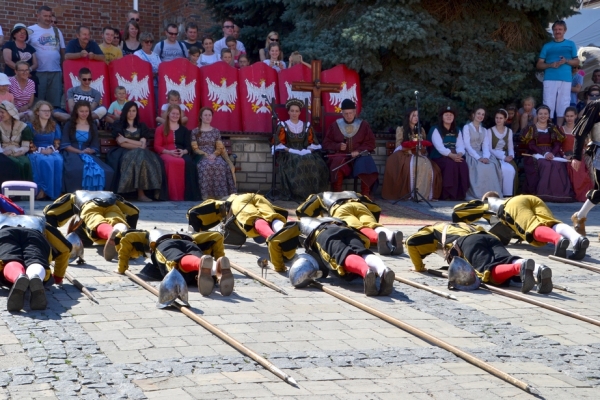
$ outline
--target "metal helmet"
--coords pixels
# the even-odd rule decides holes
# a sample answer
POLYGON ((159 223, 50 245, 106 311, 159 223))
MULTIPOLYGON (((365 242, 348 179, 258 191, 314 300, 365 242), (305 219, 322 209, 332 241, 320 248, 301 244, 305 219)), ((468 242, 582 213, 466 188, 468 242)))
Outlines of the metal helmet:
POLYGON ((475 270, 468 261, 460 257, 456 256, 452 259, 448 272, 448 288, 450 289, 454 288, 459 290, 470 291, 478 289, 481 283, 480 279, 477 275, 475 270))
POLYGON ((498 197, 488 197, 487 199, 489 207, 489 211, 491 211, 495 213, 497 213, 500 207, 501 206, 505 203, 506 199, 502 199, 498 197))
POLYGON ((83 262, 84 249, 84 245, 79 235, 75 232, 70 232, 66 237, 67 241, 71 242, 72 247, 71 254, 70 252, 69 262, 72 262, 79 258, 78 262, 83 262))
POLYGON ((297 256, 297 257, 289 271, 289 278, 292 285, 297 288, 303 288, 309 285, 313 279, 317 279, 321 277, 322 273, 315 258, 307 254, 302 254, 297 256))
POLYGON ((157 308, 165 308, 169 306, 178 298, 187 306, 189 306, 188 299, 188 288, 184 278, 178 270, 174 268, 164 277, 160 284, 157 308))
POLYGON ((149 231, 149 233, 148 237, 149 237, 150 248, 154 248, 159 241, 161 239, 165 237, 170 237, 175 234, 175 232, 167 230, 157 229, 156 228, 149 231))

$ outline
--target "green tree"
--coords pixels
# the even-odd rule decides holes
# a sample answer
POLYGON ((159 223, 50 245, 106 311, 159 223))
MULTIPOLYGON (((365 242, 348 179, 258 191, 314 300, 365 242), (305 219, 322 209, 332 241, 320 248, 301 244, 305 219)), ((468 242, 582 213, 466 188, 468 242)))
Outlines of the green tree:
POLYGON ((458 108, 463 119, 474 105, 482 105, 491 109, 530 95, 541 97, 541 85, 535 77, 535 63, 542 45, 552 37, 545 31, 551 21, 573 15, 577 0, 327 0, 206 0, 206 6, 216 20, 232 16, 242 27, 243 40, 251 56, 257 57, 258 49, 263 47, 266 34, 273 30, 279 32, 285 54, 298 49, 306 60, 321 59, 325 69, 343 63, 359 72, 361 76, 364 109, 362 115, 380 130, 396 125, 406 107, 414 104, 414 90, 420 90, 422 111, 426 119, 435 119, 438 107, 452 104, 458 108))

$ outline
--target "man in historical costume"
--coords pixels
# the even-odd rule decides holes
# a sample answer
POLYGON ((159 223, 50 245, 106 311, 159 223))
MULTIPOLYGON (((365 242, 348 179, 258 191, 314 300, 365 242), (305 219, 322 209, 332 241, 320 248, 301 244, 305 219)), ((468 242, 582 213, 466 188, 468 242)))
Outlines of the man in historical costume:
POLYGON ((512 234, 536 247, 541 247, 549 243, 555 244, 554 255, 563 258, 567 258, 567 249, 571 243, 574 251, 568 258, 575 260, 583 259, 589 246, 589 240, 578 233, 571 227, 555 218, 551 211, 541 199, 532 195, 520 195, 505 199, 500 199, 497 192, 487 192, 481 200, 473 200, 469 202, 456 205, 452 215, 453 222, 473 222, 481 218, 492 221, 492 217, 496 217, 501 225, 510 228, 512 234))
POLYGON ((231 272, 229 259, 225 256, 223 235, 218 232, 203 232, 192 234, 177 233, 154 229, 150 231, 132 229, 124 232, 118 232, 115 237, 116 249, 118 253, 118 268, 115 272, 123 275, 129 267, 129 260, 143 256, 149 251, 152 264, 163 278, 174 269, 179 270, 188 285, 196 281, 200 293, 204 296, 208 296, 212 293, 215 282, 218 283, 222 295, 228 296, 233 292, 234 284, 234 278, 231 272))
POLYGON ((224 240, 226 244, 242 245, 247 238, 252 238, 258 243, 267 243, 271 263, 277 272, 286 272, 285 260, 290 260, 295 255, 299 242, 298 238, 300 233, 296 222, 287 222, 287 210, 273 205, 264 197, 257 194, 248 193, 246 194, 234 194, 223 200, 208 200, 188 210, 187 216, 190 226, 196 231, 205 231, 220 224, 224 235, 224 240))
POLYGON ((359 177, 361 184, 361 193, 366 196, 370 195, 378 181, 378 170, 371 155, 358 155, 364 151, 371 152, 376 148, 375 137, 368 123, 356 117, 356 105, 351 99, 345 99, 341 105, 343 118, 339 119, 328 128, 322 143, 323 149, 331 153, 328 158, 328 165, 331 171, 346 162, 352 157, 354 161, 345 165, 331 174, 332 191, 337 192, 342 191, 343 179, 347 176, 359 177))
POLYGON ((320 218, 302 217, 299 222, 301 233, 305 239, 303 245, 308 254, 317 259, 323 271, 331 271, 340 278, 351 280, 360 276, 364 282, 364 293, 368 296, 387 296, 392 293, 395 274, 390 268, 386 267, 382 259, 375 255, 369 248, 370 241, 365 235, 346 225, 344 221, 334 218, 320 218), (377 277, 381 279, 377 290, 377 277))
POLYGON ((296 209, 297 218, 306 217, 319 217, 327 215, 343 220, 348 225, 369 238, 371 244, 377 244, 379 255, 400 255, 403 251, 403 234, 399 231, 392 231, 379 223, 381 208, 367 197, 352 191, 345 191, 341 192, 324 192, 309 196, 307 200, 296 209))
POLYGON ((485 231, 484 227, 463 223, 438 223, 433 225, 425 226, 406 240, 407 251, 416 271, 425 271, 423 259, 431 253, 438 252, 449 264, 454 257, 462 257, 474 267, 479 278, 485 283, 499 285, 516 276, 520 277, 523 284, 521 291, 526 294, 533 288, 537 280, 538 285, 537 292, 544 294, 550 293, 553 289, 551 269, 544 265, 538 264, 533 260, 511 255, 496 236, 485 231))
POLYGON ((2 273, 1 277, 11 285, 7 305, 8 311, 18 311, 23 308, 25 292, 29 289, 31 293, 30 306, 32 310, 42 310, 46 308, 47 301, 44 289, 44 283, 48 283, 52 275, 50 268, 50 262, 54 261, 54 282, 60 285, 65 275, 72 246, 64 237, 59 230, 47 224, 43 217, 9 214, 0 214, 0 269, 2 273))
POLYGON ((78 190, 73 194, 69 193, 62 196, 44 208, 44 214, 51 225, 55 226, 62 226, 73 217, 72 225, 78 226, 95 245, 104 245, 104 258, 109 262, 117 256, 114 240, 118 232, 123 232, 130 228, 136 228, 139 213, 139 209, 129 202, 124 200, 121 196, 107 191, 94 191, 78 190))
POLYGON ((579 211, 574 214, 571 218, 573 222, 575 230, 582 235, 586 236, 585 225, 589 211, 600 202, 600 100, 596 100, 589 103, 584 110, 582 117, 576 126, 573 133, 575 137, 574 152, 571 165, 575 171, 579 170, 582 160, 582 151, 589 135, 590 139, 588 146, 587 153, 592 159, 592 168, 594 180, 594 188, 586 194, 587 199, 579 211))

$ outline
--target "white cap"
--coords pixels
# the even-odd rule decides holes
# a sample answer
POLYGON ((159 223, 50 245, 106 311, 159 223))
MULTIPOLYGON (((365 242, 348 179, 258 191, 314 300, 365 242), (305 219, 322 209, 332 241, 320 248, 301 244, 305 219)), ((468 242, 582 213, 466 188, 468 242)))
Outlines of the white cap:
POLYGON ((0 86, 9 85, 10 85, 10 83, 9 79, 7 75, 3 73, 0 73, 0 86))

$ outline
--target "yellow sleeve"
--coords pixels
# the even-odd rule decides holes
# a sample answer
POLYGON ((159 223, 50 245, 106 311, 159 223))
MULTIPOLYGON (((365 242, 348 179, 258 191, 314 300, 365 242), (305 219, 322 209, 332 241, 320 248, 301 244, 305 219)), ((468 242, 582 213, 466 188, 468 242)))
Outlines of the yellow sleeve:
POLYGON ((409 256, 414 266, 416 271, 424 271, 425 267, 423 261, 424 258, 437 250, 438 241, 434 234, 434 230, 432 226, 426 226, 408 238, 406 242, 407 250, 409 256))
POLYGON ((225 256, 224 244, 224 240, 223 235, 219 232, 211 231, 206 232, 202 232, 192 235, 193 240, 200 248, 204 254, 209 255, 216 259, 225 256))
POLYGON ((64 225, 74 215, 73 206, 74 199, 74 195, 67 193, 56 200, 52 203, 46 206, 43 211, 45 217, 47 222, 51 225, 55 227, 59 227, 64 225))
POLYGON ((129 259, 136 258, 146 254, 144 250, 149 240, 147 231, 139 230, 134 230, 122 233, 118 233, 115 239, 117 252, 118 252, 118 271, 123 274, 129 268, 129 259))
POLYGON ((300 205, 296 210, 296 214, 298 218, 307 217, 320 217, 326 210, 321 201, 318 195, 312 194, 307 198, 305 202, 300 205))
POLYGON ((67 269, 72 247, 71 243, 66 239, 58 229, 48 224, 46 226, 45 235, 52 248, 52 256, 54 263, 54 275, 60 278, 64 278, 67 269))

